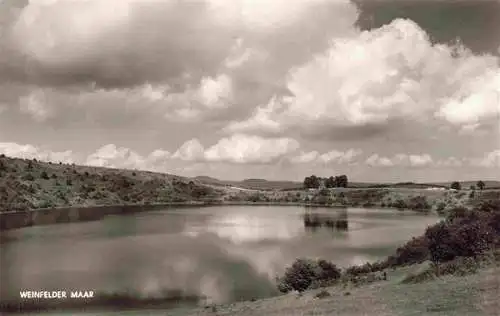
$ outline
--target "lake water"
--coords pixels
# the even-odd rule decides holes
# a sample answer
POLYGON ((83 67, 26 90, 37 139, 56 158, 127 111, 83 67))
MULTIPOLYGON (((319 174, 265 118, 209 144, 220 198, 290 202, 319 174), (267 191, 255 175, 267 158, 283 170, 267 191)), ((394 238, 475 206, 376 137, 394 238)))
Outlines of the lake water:
MULTIPOLYGON (((427 226, 440 220, 436 215, 424 215, 406 211, 353 208, 344 209, 264 206, 213 206, 215 207, 171 209, 120 216, 110 216, 99 221, 31 227, 1 233, 0 255, 2 301, 20 300, 19 290, 94 290, 97 296, 106 293, 131 293, 142 298, 160 298, 175 292, 202 297, 207 301, 222 302, 265 297, 276 294, 275 277, 298 257, 320 257, 331 261, 342 267, 381 259, 393 253, 397 247, 413 236, 421 235, 427 226)), ((191 300, 185 300, 184 304, 196 304, 191 300)))

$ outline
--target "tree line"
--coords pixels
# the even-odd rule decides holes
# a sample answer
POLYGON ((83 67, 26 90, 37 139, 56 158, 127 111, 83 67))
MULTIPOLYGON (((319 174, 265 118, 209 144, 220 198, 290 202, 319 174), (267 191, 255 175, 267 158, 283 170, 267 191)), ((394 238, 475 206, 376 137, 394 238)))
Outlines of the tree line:
POLYGON ((324 186, 324 187, 329 188, 340 187, 344 187, 344 188, 348 187, 348 177, 345 175, 335 176, 331 176, 327 178, 318 177, 314 175, 312 175, 308 177, 305 177, 304 182, 304 188, 308 189, 310 188, 314 188, 316 189, 320 187, 322 182, 324 186))
MULTIPOLYGON (((475 191, 476 187, 480 189, 478 190, 483 190, 485 187, 485 183, 481 180, 476 183, 476 186, 471 185, 470 189, 475 191)), ((460 182, 456 181, 455 181, 451 183, 450 188, 456 190, 461 190, 462 188, 460 182)))

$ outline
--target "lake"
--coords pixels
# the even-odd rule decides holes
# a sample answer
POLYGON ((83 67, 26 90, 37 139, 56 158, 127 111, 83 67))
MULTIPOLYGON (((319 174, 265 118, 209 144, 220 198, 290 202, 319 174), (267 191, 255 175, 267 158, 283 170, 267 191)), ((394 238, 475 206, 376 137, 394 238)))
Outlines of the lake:
POLYGON ((426 227, 439 221, 439 216, 418 214, 414 212, 383 209, 343 208, 317 208, 265 206, 214 206, 210 207, 170 209, 107 217, 99 221, 37 226, 2 232, 0 241, 1 293, 2 301, 20 301, 19 290, 93 290, 103 305, 115 306, 117 301, 111 301, 112 295, 130 296, 152 301, 166 301, 160 299, 170 296, 177 298, 164 304, 160 308, 183 306, 195 304, 198 297, 203 297, 203 301, 221 303, 277 295, 275 277, 298 257, 319 257, 329 260, 342 267, 383 259, 412 237, 422 234, 426 227))

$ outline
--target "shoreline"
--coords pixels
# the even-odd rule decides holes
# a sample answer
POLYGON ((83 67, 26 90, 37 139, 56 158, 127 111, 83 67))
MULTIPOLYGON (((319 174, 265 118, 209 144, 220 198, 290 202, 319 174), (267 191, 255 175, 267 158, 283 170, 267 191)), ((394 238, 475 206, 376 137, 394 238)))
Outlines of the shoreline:
MULTIPOLYGON (((76 222, 95 221, 99 220, 109 215, 124 215, 157 210, 164 208, 227 206, 293 206, 301 207, 342 209, 355 207, 358 208, 377 209, 379 208, 418 212, 418 210, 393 208, 389 207, 334 204, 326 204, 295 202, 263 202, 241 201, 190 201, 188 202, 154 203, 99 205, 83 205, 63 206, 48 208, 31 209, 19 211, 10 211, 0 213, 0 232, 15 229, 27 227, 76 222)), ((430 213, 433 211, 420 211, 420 213, 430 213)))

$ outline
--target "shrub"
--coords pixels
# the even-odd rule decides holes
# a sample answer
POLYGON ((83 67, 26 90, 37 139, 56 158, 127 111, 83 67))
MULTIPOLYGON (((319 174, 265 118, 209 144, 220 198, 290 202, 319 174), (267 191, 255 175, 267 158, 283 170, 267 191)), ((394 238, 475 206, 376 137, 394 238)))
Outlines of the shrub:
POLYGON ((30 173, 27 174, 22 177, 23 180, 30 181, 34 181, 34 176, 30 173))
POLYGON ((337 280, 341 275, 340 269, 333 264, 325 260, 315 260, 299 258, 291 266, 287 268, 283 277, 278 280, 278 290, 284 293, 294 290, 301 292, 307 290, 314 284, 320 284, 337 280))
POLYGON ((466 207, 460 206, 459 207, 455 207, 447 211, 446 221, 450 223, 453 222, 458 219, 465 218, 469 216, 474 212, 466 207))
POLYGON ((459 182, 455 181, 456 182, 452 182, 450 186, 451 189, 457 190, 461 190, 461 186, 459 182))
POLYGON ((410 199, 408 203, 408 208, 412 209, 413 210, 429 210, 431 207, 427 200, 425 196, 415 196, 410 199))
POLYGON ((316 298, 322 299, 323 298, 330 297, 331 295, 328 291, 324 290, 322 290, 316 294, 315 297, 316 298))
POLYGON ((45 180, 49 179, 49 177, 46 171, 42 171, 41 175, 39 176, 43 179, 47 179, 45 180))
POLYGON ((404 200, 400 199, 398 199, 398 200, 391 204, 391 208, 392 207, 400 209, 404 209, 407 208, 407 205, 404 200))
POLYGON ((493 232, 488 222, 481 217, 474 218, 478 214, 474 214, 468 217, 455 220, 453 223, 447 223, 443 221, 427 229, 425 235, 428 240, 430 257, 433 262, 444 262, 449 261, 457 257, 477 257, 490 248, 495 239, 493 232))
POLYGON ((481 202, 481 203, 477 208, 478 211, 482 213, 500 213, 500 200, 498 199, 494 200, 489 200, 481 202))
POLYGON ((389 264, 395 266, 400 266, 409 265, 422 262, 429 259, 429 244, 427 239, 424 235, 419 237, 414 237, 404 245, 400 247, 396 250, 396 255, 391 258, 392 262, 389 264))

